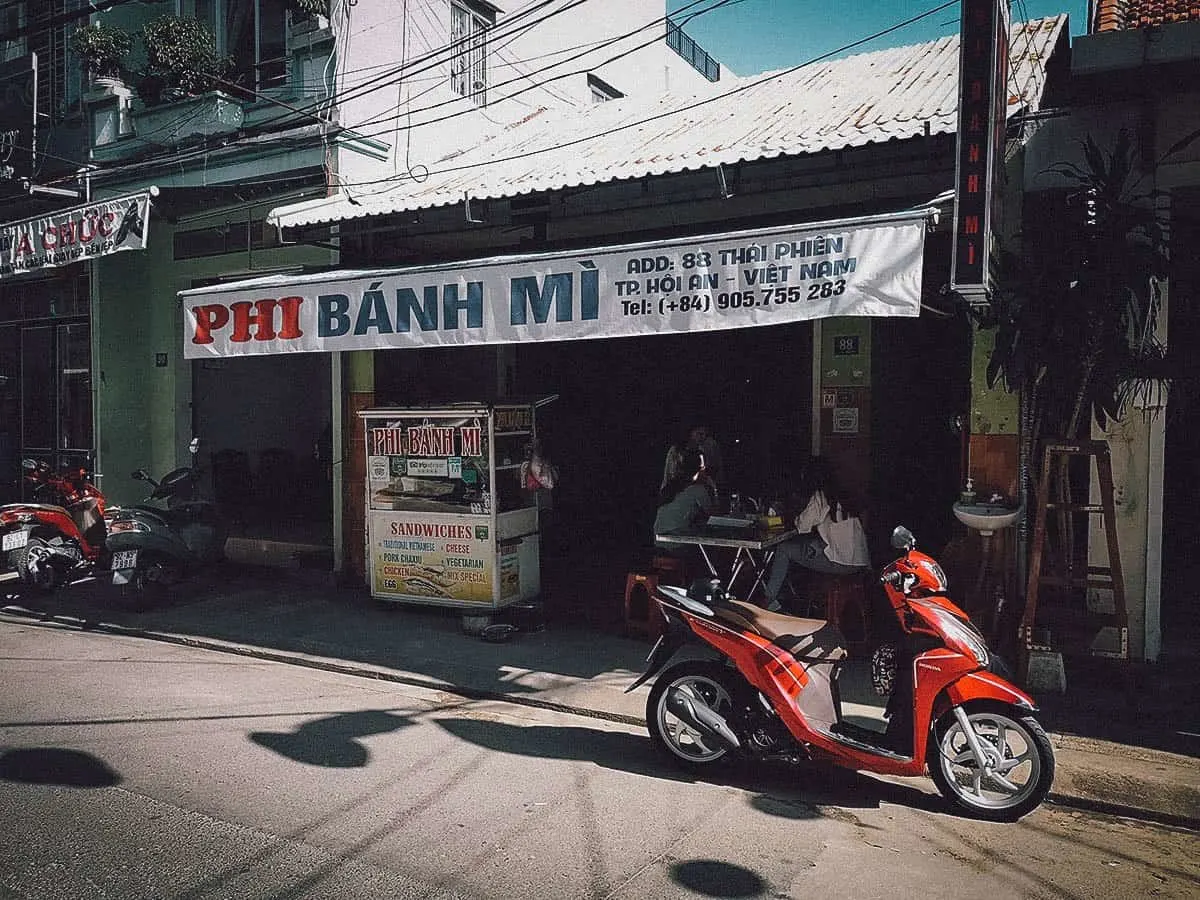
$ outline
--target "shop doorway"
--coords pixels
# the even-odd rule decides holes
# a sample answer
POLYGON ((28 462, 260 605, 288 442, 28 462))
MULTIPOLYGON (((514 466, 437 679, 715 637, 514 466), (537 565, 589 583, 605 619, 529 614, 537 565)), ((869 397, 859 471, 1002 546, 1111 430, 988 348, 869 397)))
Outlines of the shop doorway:
POLYGON ((386 351, 376 354, 376 402, 380 405, 496 400, 503 390, 508 396, 534 399, 558 394, 557 400, 538 410, 538 434, 561 474, 553 498, 553 533, 542 555, 544 592, 551 617, 573 617, 600 627, 614 626, 626 571, 645 564, 653 553, 653 523, 666 451, 694 425, 706 425, 721 447, 724 488, 760 498, 787 482, 810 452, 812 413, 812 322, 722 331, 578 341, 533 342, 500 348, 483 346, 386 351))
POLYGON ((970 409, 971 324, 964 313, 948 309, 943 313, 927 308, 918 319, 896 318, 879 321, 874 329, 872 402, 873 410, 871 539, 873 551, 882 559, 892 552, 888 543, 891 529, 904 523, 916 536, 920 546, 939 557, 958 526, 951 509, 962 486, 963 429, 967 426, 970 409))
POLYGON ((5 502, 31 498, 21 475, 21 460, 28 457, 43 460, 56 469, 79 465, 91 469, 94 462, 91 374, 90 328, 86 318, 55 322, 33 322, 0 326, 0 499, 5 502))
POLYGON ((332 548, 331 393, 331 354, 310 353, 197 360, 193 362, 193 433, 201 439, 203 468, 209 472, 211 495, 231 524, 231 537, 309 547, 332 548))

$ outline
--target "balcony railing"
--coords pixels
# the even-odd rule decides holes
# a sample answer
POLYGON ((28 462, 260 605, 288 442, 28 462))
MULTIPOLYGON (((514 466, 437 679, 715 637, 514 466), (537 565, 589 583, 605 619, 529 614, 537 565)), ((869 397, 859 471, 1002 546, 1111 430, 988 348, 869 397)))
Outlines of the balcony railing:
POLYGON ((720 64, 713 58, 691 38, 686 35, 681 27, 669 18, 666 24, 666 38, 668 46, 711 82, 717 82, 720 78, 720 64))

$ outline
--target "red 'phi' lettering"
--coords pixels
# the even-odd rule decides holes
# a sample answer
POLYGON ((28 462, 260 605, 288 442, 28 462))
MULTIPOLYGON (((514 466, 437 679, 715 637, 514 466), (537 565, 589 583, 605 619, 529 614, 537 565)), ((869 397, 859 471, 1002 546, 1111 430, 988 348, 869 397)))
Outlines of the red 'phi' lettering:
POLYGON ((233 314, 233 331, 230 337, 231 342, 248 342, 251 338, 250 329, 253 324, 255 331, 254 338, 259 341, 268 341, 274 339, 275 333, 273 326, 274 310, 278 302, 273 299, 260 299, 252 303, 248 301, 240 301, 229 305, 233 314), (256 311, 251 313, 251 307, 256 311))
POLYGON ((227 326, 229 319, 229 310, 222 304, 212 304, 194 307, 192 313, 196 321, 196 327, 192 342, 196 344, 209 344, 213 342, 212 332, 227 326))
POLYGON ((262 342, 277 339, 295 339, 303 336, 299 323, 299 310, 303 301, 302 297, 293 296, 280 299, 267 298, 254 301, 240 301, 229 305, 233 316, 233 330, 229 340, 233 342, 246 342, 250 340, 252 326, 254 340, 262 342), (278 307, 281 314, 281 329, 275 332, 275 312, 278 307))
POLYGON ((304 336, 299 324, 300 308, 303 302, 303 298, 298 296, 283 297, 277 302, 282 312, 282 322, 278 335, 279 339, 291 340, 304 336))

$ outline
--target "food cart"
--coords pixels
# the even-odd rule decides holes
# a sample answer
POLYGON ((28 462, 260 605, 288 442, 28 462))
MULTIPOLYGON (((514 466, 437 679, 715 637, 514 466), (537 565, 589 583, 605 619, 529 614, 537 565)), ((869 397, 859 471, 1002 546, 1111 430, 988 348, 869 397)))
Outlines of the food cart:
POLYGON ((529 601, 540 594, 539 520, 535 496, 521 484, 521 470, 535 438, 536 402, 471 403, 399 408, 370 408, 360 412, 365 428, 367 561, 371 596, 379 600, 460 608, 482 616, 518 601, 529 601))

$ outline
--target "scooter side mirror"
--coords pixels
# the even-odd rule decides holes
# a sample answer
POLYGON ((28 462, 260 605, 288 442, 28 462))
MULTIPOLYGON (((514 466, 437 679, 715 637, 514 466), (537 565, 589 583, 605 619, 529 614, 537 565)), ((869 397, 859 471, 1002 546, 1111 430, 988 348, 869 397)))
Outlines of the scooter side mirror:
POLYGON ((193 455, 197 454, 199 450, 200 444, 200 439, 197 437, 193 437, 189 444, 189 452, 193 455))
POLYGON ((898 525, 893 531, 891 537, 891 546, 897 550, 908 551, 914 548, 916 545, 915 537, 909 529, 902 525, 898 525))
POLYGON ((134 479, 134 480, 143 481, 148 479, 148 473, 143 469, 139 469, 131 473, 130 477, 134 479))

